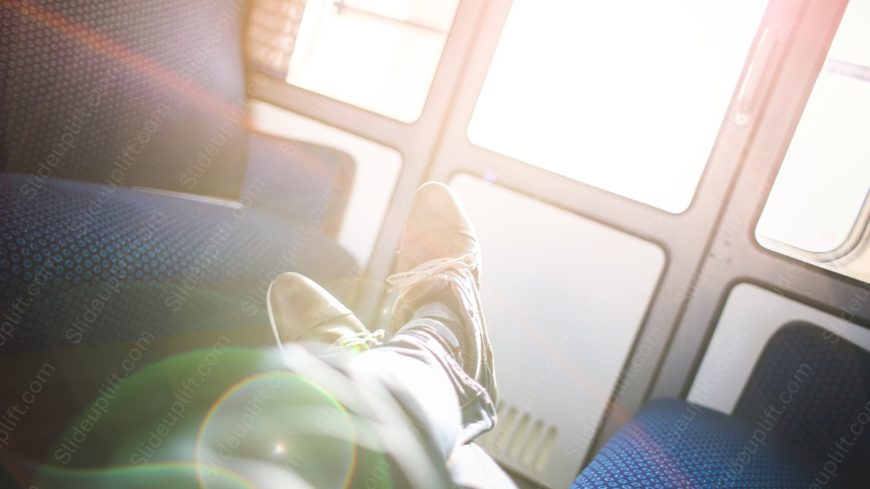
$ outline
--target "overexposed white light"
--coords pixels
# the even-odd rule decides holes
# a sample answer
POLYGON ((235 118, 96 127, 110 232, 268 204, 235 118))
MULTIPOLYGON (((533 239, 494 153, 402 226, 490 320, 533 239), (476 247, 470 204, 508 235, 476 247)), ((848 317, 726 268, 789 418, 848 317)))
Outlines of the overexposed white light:
POLYGON ((766 3, 761 0, 737 0, 726 2, 670 0, 613 0, 605 2, 569 2, 553 0, 517 0, 513 4, 468 131, 472 143, 615 193, 676 213, 687 210, 717 135, 766 3))
POLYGON ((857 218, 870 188, 870 81, 858 74, 859 69, 870 70, 870 31, 866 28, 870 19, 870 0, 849 2, 827 56, 828 61, 854 64, 855 74, 823 68, 817 79, 781 166, 756 230, 758 236, 775 240, 807 251, 844 253, 850 250, 839 250, 857 224, 857 218))
POLYGON ((849 236, 870 186, 870 83, 836 74, 822 73, 817 81, 779 172, 757 227, 757 234, 812 252, 828 252, 837 249, 849 236))
POLYGON ((870 20, 870 1, 864 0, 853 0, 848 2, 847 6, 833 42, 828 53, 828 59, 835 59, 870 67, 870 30, 867 25, 870 20))
POLYGON ((407 122, 411 122, 419 118, 459 0, 347 0, 340 3, 331 0, 307 0, 286 80, 291 84, 407 122))

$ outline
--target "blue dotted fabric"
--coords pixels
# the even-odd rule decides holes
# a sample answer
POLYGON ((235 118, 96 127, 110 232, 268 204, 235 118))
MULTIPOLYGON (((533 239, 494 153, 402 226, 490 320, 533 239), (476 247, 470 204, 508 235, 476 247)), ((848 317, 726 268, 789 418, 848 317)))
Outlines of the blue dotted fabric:
MULTIPOLYGON (((262 169, 251 177, 241 200, 255 203, 243 209, 134 190, 77 182, 48 179, 35 198, 23 197, 21 190, 31 175, 0 174, 0 307, 4 314, 0 337, 0 352, 35 350, 86 343, 132 340, 146 330, 158 335, 259 324, 268 327, 265 305, 266 287, 278 273, 294 270, 310 276, 340 296, 346 295, 356 267, 353 259, 331 239, 323 235, 321 226, 329 200, 314 199, 298 206, 296 220, 256 206, 257 196, 269 200, 280 194, 281 177, 262 182, 272 172, 262 169)), ((328 185, 329 180, 309 178, 312 187, 328 185)))
POLYGON ((772 435, 766 437, 764 445, 760 446, 751 443, 755 427, 733 417, 679 400, 657 400, 649 403, 628 423, 611 438, 574 482, 572 488, 778 488, 808 488, 812 482, 813 474, 809 457, 792 449, 772 435))
POLYGON ((245 172, 247 145, 244 127, 246 93, 241 46, 244 0, 3 0, 0 11, 0 170, 103 183, 144 186, 238 198, 245 172))
POLYGON ((735 409, 734 415, 750 423, 766 423, 772 432, 791 445, 816 455, 819 461, 815 465, 819 482, 836 481, 849 487, 870 487, 870 372, 870 353, 845 339, 811 324, 796 321, 783 327, 769 341, 754 370, 735 409))

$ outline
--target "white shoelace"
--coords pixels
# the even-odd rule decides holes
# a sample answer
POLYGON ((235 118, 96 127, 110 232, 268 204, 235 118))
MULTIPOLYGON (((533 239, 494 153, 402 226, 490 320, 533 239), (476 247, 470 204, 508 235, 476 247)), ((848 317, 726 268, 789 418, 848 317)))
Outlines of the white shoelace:
POLYGON ((427 261, 408 271, 394 274, 388 277, 387 280, 391 287, 387 293, 391 293, 397 290, 407 288, 429 279, 442 272, 459 267, 474 270, 478 265, 475 252, 470 252, 458 257, 443 257, 427 261))

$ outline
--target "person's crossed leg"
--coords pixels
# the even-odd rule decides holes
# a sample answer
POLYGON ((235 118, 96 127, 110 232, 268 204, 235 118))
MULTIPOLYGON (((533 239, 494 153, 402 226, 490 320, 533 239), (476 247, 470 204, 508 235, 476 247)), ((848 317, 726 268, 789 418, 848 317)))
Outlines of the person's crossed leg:
POLYGON ((480 252, 474 230, 458 198, 444 184, 428 183, 418 189, 403 233, 398 254, 398 272, 388 280, 398 293, 386 341, 382 343, 383 332, 370 332, 345 306, 309 279, 293 272, 279 276, 271 285, 268 298, 273 329, 290 368, 328 390, 365 428, 357 431, 371 432, 378 442, 370 442, 361 437, 354 442, 386 454, 392 481, 413 487, 515 487, 509 477, 471 440, 495 426, 497 393, 492 351, 479 299, 480 252), (349 349, 360 353, 345 354, 349 349))

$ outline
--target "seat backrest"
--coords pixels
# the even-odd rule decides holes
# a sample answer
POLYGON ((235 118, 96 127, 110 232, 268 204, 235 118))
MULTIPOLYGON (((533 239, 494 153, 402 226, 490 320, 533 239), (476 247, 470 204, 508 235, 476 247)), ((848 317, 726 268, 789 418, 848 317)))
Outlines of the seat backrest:
POLYGON ((783 440, 814 455, 820 460, 819 475, 821 479, 836 478, 837 482, 849 484, 867 480, 870 474, 870 409, 870 352, 832 333, 809 323, 793 322, 783 327, 770 339, 756 365, 734 411, 735 416, 742 418, 764 432, 775 433, 783 440))
POLYGON ((244 0, 87 0, 11 0, 0 3, 0 66, 3 75, 0 84, 0 170, 34 175, 21 190, 25 195, 39 191, 42 182, 49 177, 73 179, 124 186, 140 186, 229 197, 238 195, 244 177, 247 147, 243 120, 246 94, 241 43, 244 8, 244 0))

